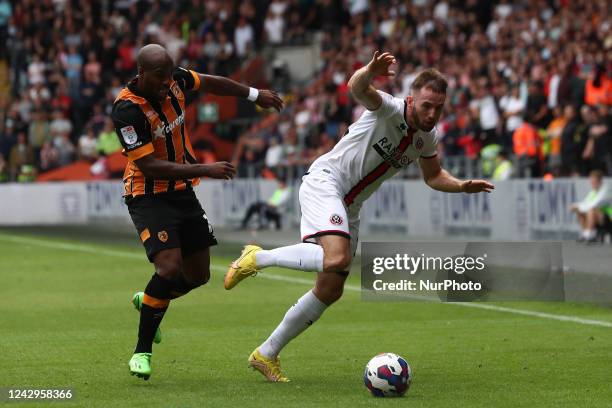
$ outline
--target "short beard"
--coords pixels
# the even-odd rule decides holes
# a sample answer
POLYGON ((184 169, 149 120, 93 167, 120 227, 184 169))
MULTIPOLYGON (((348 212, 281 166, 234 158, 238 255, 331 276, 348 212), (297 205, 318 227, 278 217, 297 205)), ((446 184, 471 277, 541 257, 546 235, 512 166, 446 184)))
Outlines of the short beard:
POLYGON ((425 131, 423 132, 428 132, 432 131, 435 126, 435 125, 428 129, 424 129, 416 113, 416 109, 414 107, 412 111, 413 120, 418 130, 425 131))

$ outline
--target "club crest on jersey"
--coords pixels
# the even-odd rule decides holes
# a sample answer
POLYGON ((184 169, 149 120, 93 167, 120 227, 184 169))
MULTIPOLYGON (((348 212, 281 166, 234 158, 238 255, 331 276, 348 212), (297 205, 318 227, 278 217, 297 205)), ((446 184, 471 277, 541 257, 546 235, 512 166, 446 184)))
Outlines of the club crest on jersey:
POLYGON ((127 145, 131 145, 135 144, 138 138, 135 128, 133 126, 129 125, 121 128, 120 129, 121 134, 124 140, 127 145))
POLYGON ((165 231, 161 231, 157 233, 158 237, 158 238, 161 242, 166 243, 168 239, 168 233, 165 231))
POLYGON ((422 137, 418 137, 416 143, 415 142, 415 147, 417 150, 421 150, 423 147, 424 143, 422 137))
POLYGON ((338 225, 342 225, 343 223, 343 219, 340 215, 336 214, 332 214, 329 220, 331 224, 338 225))

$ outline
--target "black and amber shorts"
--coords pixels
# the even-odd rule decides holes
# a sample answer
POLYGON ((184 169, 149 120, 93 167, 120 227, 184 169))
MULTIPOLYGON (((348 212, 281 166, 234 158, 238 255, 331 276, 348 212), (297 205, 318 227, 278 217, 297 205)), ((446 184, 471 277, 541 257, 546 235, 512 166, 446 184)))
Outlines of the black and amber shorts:
POLYGON ((126 202, 130 215, 146 251, 148 259, 152 262, 155 255, 164 249, 181 248, 183 259, 201 250, 217 244, 212 227, 193 190, 190 189, 152 195, 146 195, 126 198, 126 202))

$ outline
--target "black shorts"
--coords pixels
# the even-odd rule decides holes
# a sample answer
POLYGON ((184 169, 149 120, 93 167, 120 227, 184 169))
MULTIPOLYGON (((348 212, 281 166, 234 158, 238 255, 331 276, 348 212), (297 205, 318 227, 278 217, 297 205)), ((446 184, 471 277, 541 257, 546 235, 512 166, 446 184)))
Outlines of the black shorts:
POLYGON ((160 250, 175 248, 181 248, 183 258, 187 257, 201 250, 217 244, 212 227, 193 190, 181 190, 167 193, 126 198, 126 202, 130 215, 146 251, 149 261, 153 263, 153 258, 160 250))

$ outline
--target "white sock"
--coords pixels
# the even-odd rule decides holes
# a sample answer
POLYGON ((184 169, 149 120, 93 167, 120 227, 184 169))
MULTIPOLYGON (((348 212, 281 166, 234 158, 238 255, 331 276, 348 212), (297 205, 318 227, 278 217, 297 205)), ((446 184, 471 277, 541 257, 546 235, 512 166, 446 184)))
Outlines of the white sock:
POLYGON ((287 312, 281 322, 265 342, 259 348, 260 353, 268 358, 275 359, 283 348, 293 339, 315 322, 323 313, 327 306, 317 298, 311 290, 297 301, 287 312))
POLYGON ((592 229, 589 229, 585 230, 585 238, 588 239, 592 239, 596 237, 596 230, 592 229))
POLYGON ((282 247, 270 250, 261 250, 256 253, 256 263, 258 268, 264 268, 270 266, 278 266, 305 271, 310 271, 323 272, 323 259, 324 255, 323 248, 318 244, 301 243, 294 245, 282 247))

